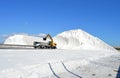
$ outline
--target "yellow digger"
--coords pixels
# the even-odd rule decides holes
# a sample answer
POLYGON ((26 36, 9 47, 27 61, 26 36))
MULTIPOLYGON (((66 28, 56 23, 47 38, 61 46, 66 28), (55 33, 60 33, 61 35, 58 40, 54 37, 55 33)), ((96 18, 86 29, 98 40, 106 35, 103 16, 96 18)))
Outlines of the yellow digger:
POLYGON ((50 39, 51 40, 46 43, 44 42, 36 42, 36 40, 33 44, 34 48, 43 49, 56 49, 57 47, 56 48, 57 44, 55 43, 54 42, 50 34, 47 34, 43 39, 43 40, 47 40, 48 36, 50 39))

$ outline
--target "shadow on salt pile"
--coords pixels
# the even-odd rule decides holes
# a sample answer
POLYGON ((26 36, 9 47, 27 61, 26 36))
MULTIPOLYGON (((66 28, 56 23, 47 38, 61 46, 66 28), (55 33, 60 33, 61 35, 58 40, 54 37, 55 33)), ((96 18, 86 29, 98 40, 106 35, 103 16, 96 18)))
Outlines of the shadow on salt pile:
POLYGON ((116 78, 120 78, 120 67, 119 65, 119 69, 118 69, 116 78))

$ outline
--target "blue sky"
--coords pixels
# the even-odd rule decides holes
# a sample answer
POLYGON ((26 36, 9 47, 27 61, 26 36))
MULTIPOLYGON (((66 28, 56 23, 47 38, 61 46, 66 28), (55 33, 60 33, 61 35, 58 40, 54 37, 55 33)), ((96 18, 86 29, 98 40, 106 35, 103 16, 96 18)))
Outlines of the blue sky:
POLYGON ((74 29, 82 29, 87 32, 101 39, 111 45, 120 45, 120 4, 120 0, 0 0, 0 34, 1 36, 6 34, 17 33, 26 33, 30 34, 49 33, 53 36, 64 31, 74 29))

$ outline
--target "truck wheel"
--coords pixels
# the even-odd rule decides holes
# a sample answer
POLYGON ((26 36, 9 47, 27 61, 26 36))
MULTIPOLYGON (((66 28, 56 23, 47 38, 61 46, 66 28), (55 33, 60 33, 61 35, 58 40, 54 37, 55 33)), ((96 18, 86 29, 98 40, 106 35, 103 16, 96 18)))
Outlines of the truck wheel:
POLYGON ((34 48, 36 49, 36 45, 34 48))
POLYGON ((44 46, 40 46, 41 50, 42 49, 46 48, 44 46))
POLYGON ((52 47, 50 48, 52 49, 56 49, 56 47, 54 46, 52 47))

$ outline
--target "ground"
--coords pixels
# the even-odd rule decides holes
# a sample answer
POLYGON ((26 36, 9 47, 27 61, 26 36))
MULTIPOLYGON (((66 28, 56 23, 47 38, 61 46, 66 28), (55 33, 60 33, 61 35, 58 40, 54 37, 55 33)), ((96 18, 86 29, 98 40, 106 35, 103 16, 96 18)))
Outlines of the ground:
POLYGON ((0 49, 0 78, 120 78, 120 53, 118 52, 107 51, 89 50, 64 50, 60 49, 54 50, 45 50, 23 49, 0 49))

